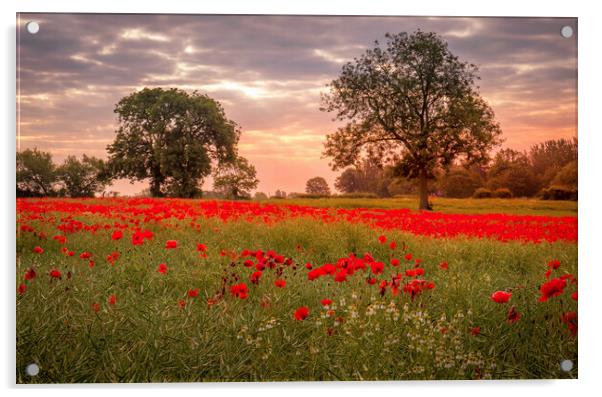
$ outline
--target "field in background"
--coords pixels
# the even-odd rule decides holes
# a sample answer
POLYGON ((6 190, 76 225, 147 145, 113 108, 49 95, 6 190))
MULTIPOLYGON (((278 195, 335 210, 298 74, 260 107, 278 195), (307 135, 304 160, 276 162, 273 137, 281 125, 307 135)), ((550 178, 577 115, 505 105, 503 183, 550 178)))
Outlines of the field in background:
MULTIPOLYGON (((435 211, 447 213, 499 213, 533 215, 566 216, 577 216, 577 201, 556 201, 521 198, 505 199, 478 199, 430 198, 435 211)), ((307 198, 291 199, 270 199, 263 202, 325 207, 352 208, 372 208, 395 209, 405 208, 414 210, 418 208, 417 197, 413 196, 398 198, 370 198, 366 199, 350 198, 325 198, 311 199, 307 198)))
MULTIPOLYGON (((517 241, 464 236, 435 238, 377 226, 361 221, 332 220, 332 211, 244 203, 185 200, 44 199, 17 201, 17 216, 17 379, 19 383, 52 382, 226 381, 573 378, 577 377, 577 245, 568 232, 569 240, 531 242, 522 240, 521 228, 534 226, 532 217, 501 219, 485 215, 467 218, 475 228, 490 227, 515 230, 517 241), (33 361, 41 367, 38 378, 26 377, 24 367, 33 361), (513 294, 505 304, 491 300, 496 290, 513 294), (576 365, 570 372, 560 371, 559 362, 570 358, 576 365)), ((556 223, 560 218, 549 217, 537 226, 552 234, 559 225, 576 229, 576 223, 556 223)), ((412 213, 413 221, 453 219, 454 214, 440 215, 412 213)), ((387 200, 354 200, 346 204, 382 203, 387 200)), ((313 204, 329 204, 334 200, 303 200, 313 204)), ((473 200, 455 202, 468 211, 473 200)), ((359 220, 371 212, 351 211, 359 220)), ((399 220, 405 212, 392 211, 399 220)), ((277 203, 294 204, 293 199, 277 203)))

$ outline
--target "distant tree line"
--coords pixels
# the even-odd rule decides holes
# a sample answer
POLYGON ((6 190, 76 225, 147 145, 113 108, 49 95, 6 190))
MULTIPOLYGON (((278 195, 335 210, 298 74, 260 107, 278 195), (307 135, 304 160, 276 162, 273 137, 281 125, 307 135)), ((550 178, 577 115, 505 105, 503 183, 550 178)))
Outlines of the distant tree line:
MULTIPOLYGON (((438 168, 433 172, 432 181, 429 186, 429 194, 456 198, 477 197, 538 197, 546 199, 576 199, 578 186, 577 171, 577 153, 578 143, 577 138, 550 140, 533 146, 527 151, 522 152, 510 149, 500 150, 487 164, 464 164, 456 161, 446 169, 438 168)), ((394 165, 383 165, 379 159, 368 158, 361 159, 356 166, 345 169, 335 182, 336 189, 343 193, 370 193, 380 197, 417 194, 418 188, 416 181, 397 176, 394 165)))

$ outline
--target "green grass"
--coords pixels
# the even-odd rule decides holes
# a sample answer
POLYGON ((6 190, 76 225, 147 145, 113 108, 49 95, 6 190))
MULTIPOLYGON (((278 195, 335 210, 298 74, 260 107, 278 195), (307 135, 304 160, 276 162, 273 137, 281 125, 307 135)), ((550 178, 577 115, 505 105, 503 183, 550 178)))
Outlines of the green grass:
MULTIPOLYGON (((473 199, 431 198, 435 211, 450 213, 499 213, 533 215, 564 216, 577 216, 577 201, 555 201, 517 198, 509 199, 473 199)), ((295 199, 272 199, 264 201, 273 204, 289 204, 322 207, 357 208, 373 208, 396 209, 404 208, 418 210, 418 198, 411 196, 399 198, 365 199, 351 198, 329 198, 311 199, 307 198, 295 199)))
MULTIPOLYGON (((201 231, 192 231, 185 220, 168 228, 152 226, 156 238, 140 247, 133 247, 128 237, 116 242, 110 240, 110 231, 81 232, 70 235, 67 246, 77 254, 69 258, 60 253, 60 245, 52 239, 42 240, 26 232, 17 238, 17 283, 27 268, 34 266, 38 274, 23 296, 17 296, 17 379, 18 383, 67 382, 258 381, 309 380, 470 379, 488 377, 496 379, 577 377, 577 365, 569 374, 559 371, 560 360, 571 359, 577 364, 577 342, 560 321, 561 312, 576 309, 576 303, 568 297, 573 288, 545 303, 536 300, 547 262, 555 257, 563 263, 557 274, 568 272, 577 275, 577 244, 559 243, 527 244, 468 239, 432 239, 395 232, 386 234, 399 245, 395 255, 404 262, 402 247, 423 260, 427 280, 435 282, 435 288, 412 300, 406 294, 380 296, 378 287, 365 284, 365 274, 355 274, 345 283, 335 283, 328 277, 309 282, 303 265, 331 263, 351 252, 371 252, 377 260, 388 262, 392 250, 377 242, 378 232, 363 225, 340 223, 326 225, 301 219, 282 222, 272 227, 244 222, 223 223, 200 219, 201 231), (274 272, 266 270, 258 287, 248 283, 250 270, 219 255, 221 249, 236 251, 247 249, 273 250, 295 259, 296 270, 289 268, 281 275, 288 282, 284 289, 274 288, 274 272), (222 276, 236 274, 249 285, 250 297, 242 301, 229 295, 211 308, 205 302, 220 289, 222 276), (497 304, 488 299, 493 290, 510 289, 514 292, 510 304, 497 304), (506 312, 514 304, 523 317, 515 325, 506 323, 506 312), (304 321, 292 320, 295 308, 308 305, 311 315, 304 321), (336 315, 329 317, 319 303, 324 297, 334 300, 336 315), (41 367, 40 375, 33 379, 24 374, 25 365, 34 362, 41 367), (199 258, 194 248, 199 241, 208 245, 208 259, 199 258), (92 269, 78 255, 85 250, 93 253, 96 266, 92 269), (48 271, 57 266, 63 273, 63 279, 49 282, 48 271), (115 265, 108 264, 103 258, 115 250, 122 254, 115 265), (177 239, 180 245, 174 250, 163 249, 167 239, 177 239), (167 276, 156 272, 157 265, 163 261, 170 267, 167 276), (185 298, 188 288, 200 288, 199 298, 185 298), (116 306, 107 305, 107 297, 115 293, 118 298, 116 306), (31 252, 36 244, 46 249, 42 256, 31 252), (474 337, 468 330, 479 325, 482 333, 474 337), (101 310, 95 314, 90 305, 100 302, 101 310), (189 302, 183 310, 177 306, 180 298, 189 302), (437 266, 443 261, 450 263, 447 272, 437 266), (335 317, 343 317, 345 321, 335 326, 335 317)), ((50 236, 56 232, 46 224, 30 223, 50 236)), ((408 266, 386 267, 386 278, 408 266)))

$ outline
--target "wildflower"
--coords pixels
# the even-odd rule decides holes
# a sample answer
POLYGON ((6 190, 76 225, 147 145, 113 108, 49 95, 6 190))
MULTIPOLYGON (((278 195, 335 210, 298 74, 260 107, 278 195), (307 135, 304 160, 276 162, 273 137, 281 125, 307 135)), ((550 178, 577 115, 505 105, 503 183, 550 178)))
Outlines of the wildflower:
POLYGON ((39 247, 41 246, 36 246, 35 248, 34 246, 33 252, 38 254, 42 254, 44 252, 43 248, 39 247))
POLYGON ((563 313, 562 318, 561 317, 562 322, 566 324, 572 336, 577 336, 578 327, 577 322, 577 313, 573 311, 569 312, 563 313))
POLYGON ((167 249, 173 249, 177 248, 177 241, 175 240, 167 240, 165 247, 167 249))
POLYGON ((306 269, 311 270, 313 266, 312 265, 311 263, 306 263, 305 265, 306 269))
POLYGON ((566 279, 557 278, 549 281, 543 284, 540 288, 541 295, 539 299, 540 302, 546 302, 550 297, 557 296, 562 294, 566 285, 566 279))
POLYGON ((258 284, 261 276, 262 276, 262 271, 257 271, 253 273, 252 273, 250 277, 250 279, 251 283, 256 284, 258 284))
POLYGON ((61 273, 58 269, 55 268, 50 271, 49 274, 52 279, 61 278, 62 274, 61 273))
POLYGON ((88 252, 82 252, 84 253, 80 254, 80 258, 83 259, 89 259, 91 256, 92 255, 88 252))
POLYGON ((274 281, 274 285, 279 288, 284 288, 286 285, 286 281, 282 279, 278 279, 274 281))
POLYGON ((551 260, 547 265, 549 269, 554 269, 554 270, 559 268, 561 264, 562 263, 558 260, 551 260))
POLYGON ((36 273, 34 269, 33 268, 29 268, 25 273, 24 278, 26 280, 31 280, 35 278, 36 277, 36 273))
POLYGON ((507 303, 513 294, 505 291, 496 291, 491 295, 490 299, 497 303, 507 303))
POLYGON ((307 318, 309 314, 309 310, 307 307, 303 306, 301 307, 300 307, 294 312, 294 316, 295 320, 301 321, 306 319, 307 318))
POLYGON ((100 304, 98 303, 92 303, 91 308, 95 313, 99 312, 100 308, 100 304))
POLYGON ((328 299, 323 299, 322 301, 321 299, 321 304, 326 307, 330 306, 332 304, 332 300, 328 299))
POLYGON ((113 294, 108 297, 108 304, 113 305, 115 305, 117 301, 117 299, 116 295, 113 294))
POLYGON ((120 230, 116 230, 112 232, 111 238, 113 241, 122 239, 123 237, 123 232, 120 230))
POLYGON ((384 269, 384 263, 380 262, 373 262, 371 263, 370 264, 371 270, 374 275, 383 273, 384 269))
POLYGON ((198 244, 197 245, 196 250, 199 252, 206 252, 207 248, 205 244, 200 243, 198 244))
POLYGON ((381 244, 385 244, 387 240, 385 236, 384 235, 380 235, 378 238, 378 240, 380 243, 381 244))
POLYGON ((66 236, 61 235, 57 235, 52 238, 57 241, 62 245, 64 245, 66 242, 66 236))
POLYGON ((196 289, 189 289, 188 292, 188 297, 192 298, 196 298, 199 294, 199 288, 194 288, 196 289))
POLYGON ((17 290, 20 295, 23 295, 25 293, 26 289, 26 285, 23 283, 21 283, 18 287, 18 289, 17 290))
POLYGON ((158 272, 162 274, 166 274, 168 269, 166 264, 165 263, 161 263, 157 268, 157 272, 158 272))
POLYGON ((237 297, 241 299, 246 299, 248 296, 248 287, 243 283, 231 286, 230 290, 232 295, 237 297))
POLYGON ((404 257, 406 261, 410 261, 411 260, 413 256, 412 253, 409 253, 404 256, 404 257))
POLYGON ((449 266, 450 265, 446 262, 442 262, 439 266, 440 268, 444 270, 448 270, 449 266))
POLYGON ((517 311, 515 306, 512 306, 509 310, 507 315, 507 319, 508 323, 513 324, 517 322, 518 322, 521 317, 521 314, 517 311))
POLYGON ((576 301, 578 300, 578 293, 576 290, 575 292, 571 294, 571 298, 576 301))
POLYGON ((474 327, 470 329, 471 334, 475 336, 480 334, 481 330, 482 329, 478 326, 474 327))
POLYGON ((180 308, 180 309, 184 309, 186 304, 186 301, 184 300, 180 300, 179 299, 178 304, 180 308))
POLYGON ((389 245, 390 249, 393 250, 396 248, 396 244, 395 241, 391 241, 391 243, 389 245))
POLYGON ((394 266, 399 266, 400 264, 400 263, 399 259, 395 258, 392 258, 391 261, 391 265, 394 266))

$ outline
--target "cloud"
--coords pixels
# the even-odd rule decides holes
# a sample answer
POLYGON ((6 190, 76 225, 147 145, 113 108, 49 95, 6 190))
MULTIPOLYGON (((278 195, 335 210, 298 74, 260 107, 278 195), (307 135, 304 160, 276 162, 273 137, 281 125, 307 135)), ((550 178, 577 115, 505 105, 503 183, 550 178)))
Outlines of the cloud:
POLYGON ((106 144, 114 138, 116 126, 114 106, 123 96, 143 87, 174 87, 205 92, 222 103, 228 116, 242 126, 241 152, 257 167, 262 190, 273 191, 278 188, 290 191, 303 190, 306 179, 321 174, 332 184, 336 175, 321 156, 324 135, 337 129, 331 115, 319 112, 320 94, 328 83, 337 76, 344 64, 374 45, 374 41, 386 42, 384 34, 418 30, 438 32, 448 42, 450 50, 462 60, 478 65, 481 78, 478 82, 482 95, 490 102, 503 129, 507 147, 522 149, 545 139, 576 135, 577 38, 563 39, 559 33, 560 27, 569 23, 577 30, 575 18, 462 18, 290 16, 71 14, 21 14, 21 21, 38 20, 42 29, 34 36, 21 30, 19 48, 18 91, 21 147, 36 147, 53 152, 59 161, 67 155, 86 153, 104 157, 106 144))

